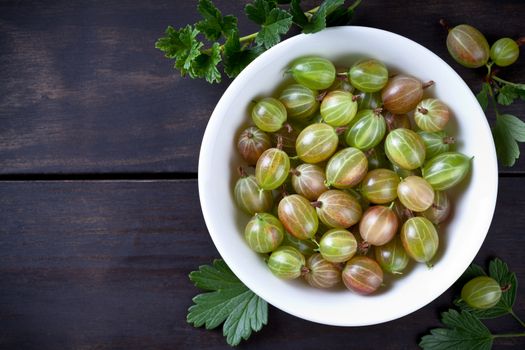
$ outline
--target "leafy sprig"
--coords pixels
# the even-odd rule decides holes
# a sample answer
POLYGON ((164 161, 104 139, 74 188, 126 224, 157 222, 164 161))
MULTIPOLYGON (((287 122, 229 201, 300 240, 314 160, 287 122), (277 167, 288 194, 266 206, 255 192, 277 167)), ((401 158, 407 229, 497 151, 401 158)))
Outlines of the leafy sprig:
POLYGON ((500 112, 498 105, 507 106, 520 99, 525 101, 525 84, 515 83, 502 79, 495 75, 492 69, 492 64, 490 61, 487 65, 488 72, 480 92, 476 96, 484 111, 486 110, 490 102, 492 103, 496 117, 496 121, 492 131, 498 158, 501 164, 509 167, 514 165, 520 154, 518 142, 525 142, 525 123, 515 116, 510 114, 505 114, 500 112))
MULTIPOLYGON (((439 350, 452 349, 459 350, 482 349, 491 349, 494 340, 499 338, 524 337, 525 333, 492 334, 490 330, 482 323, 481 319, 495 318, 509 314, 513 317, 525 328, 525 323, 514 313, 513 308, 516 299, 517 285, 516 275, 510 271, 506 263, 497 258, 490 262, 488 275, 498 282, 502 288, 502 296, 499 302, 494 307, 486 309, 475 309, 470 307, 458 297, 454 302, 461 310, 450 309, 442 314, 441 320, 445 327, 432 329, 428 335, 423 336, 419 345, 426 350, 439 350)), ((474 277, 487 275, 481 266, 472 263, 457 283, 462 285, 474 277)))
POLYGON ((345 0, 325 0, 317 7, 304 12, 300 4, 300 0, 254 0, 245 6, 245 15, 252 21, 261 27, 259 31, 245 36, 240 37, 237 18, 232 15, 223 16, 220 10, 215 6, 211 0, 199 0, 197 8, 203 19, 194 24, 178 29, 168 26, 163 37, 157 40, 155 47, 164 52, 166 57, 174 61, 174 68, 178 70, 183 77, 187 75, 193 78, 204 78, 210 83, 216 83, 221 81, 223 75, 219 69, 222 62, 222 71, 229 77, 235 77, 254 59, 261 53, 280 42, 283 35, 289 32, 293 24, 300 28, 304 33, 313 33, 321 30, 329 26, 348 24, 356 7, 360 4, 361 0, 357 0, 350 6, 345 5, 345 0))
POLYGON ((267 324, 268 314, 268 306, 266 302, 255 294, 242 283, 232 272, 223 260, 214 260, 212 265, 206 265, 200 266, 198 271, 191 272, 189 278, 196 286, 206 292, 193 297, 194 304, 188 309, 187 322, 197 327, 205 326, 206 329, 214 329, 223 323, 223 334, 226 338, 227 343, 232 346, 238 345, 242 339, 247 340, 254 331, 258 331, 267 324))

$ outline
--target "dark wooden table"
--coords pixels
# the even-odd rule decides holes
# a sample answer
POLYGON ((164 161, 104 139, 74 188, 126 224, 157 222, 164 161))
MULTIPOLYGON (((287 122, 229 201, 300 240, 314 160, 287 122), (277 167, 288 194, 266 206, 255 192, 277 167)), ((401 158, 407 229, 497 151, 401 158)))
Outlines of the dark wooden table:
MULTIPOLYGON (((214 106, 230 81, 215 85, 181 78, 153 45, 168 24, 178 27, 197 21, 196 1, 4 1, 0 1, 0 348, 5 349, 214 349, 227 348, 220 330, 207 331, 189 326, 184 319, 197 289, 186 279, 189 272, 219 256, 208 234, 200 210, 197 188, 198 151, 205 127, 214 106)), ((452 0, 442 1, 368 1, 363 2, 353 23, 389 30, 417 41, 447 61, 477 91, 483 72, 465 69, 454 63, 446 52, 445 34, 436 22, 443 16, 453 23, 469 22, 479 28, 491 42, 502 36, 518 37, 525 34, 523 1, 452 0)), ((337 328, 307 322, 270 307, 269 325, 239 348, 272 349, 288 348, 307 349, 414 349, 420 337, 438 324, 438 315, 449 307, 454 293, 449 290, 431 304, 410 315, 385 324, 359 328, 337 328)), ((486 240, 475 261, 483 265, 494 255, 504 258, 525 284, 525 157, 513 169, 501 168, 496 214, 486 240)), ((241 14, 246 1, 215 1, 224 13, 241 15, 240 26, 246 35, 255 29, 241 14)), ((525 81, 525 57, 518 63, 500 74, 511 79, 525 81)), ((510 317, 488 323, 497 331, 516 331, 519 327, 510 317)), ((525 348, 524 340, 498 341, 496 348, 525 348)), ((525 291, 522 287, 514 310, 525 317, 525 291)), ((525 119, 523 102, 504 109, 525 119)))

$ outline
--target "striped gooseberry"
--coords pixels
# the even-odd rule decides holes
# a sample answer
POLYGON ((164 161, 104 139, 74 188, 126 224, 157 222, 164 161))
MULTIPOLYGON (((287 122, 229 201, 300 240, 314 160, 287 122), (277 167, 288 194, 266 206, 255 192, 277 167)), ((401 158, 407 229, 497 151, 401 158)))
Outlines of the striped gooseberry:
POLYGON ((281 246, 272 252, 268 260, 267 264, 271 272, 276 276, 283 279, 294 279, 299 277, 305 270, 305 265, 306 261, 304 256, 295 248, 288 246, 281 246))
POLYGON ((387 84, 382 91, 382 95, 383 107, 390 112, 394 114, 404 114, 412 111, 423 98, 423 90, 433 84, 432 80, 424 84, 416 78, 408 75, 400 75, 395 76, 389 80, 387 84))
POLYGON ((413 212, 409 209, 404 206, 399 200, 400 199, 396 199, 393 203, 392 208, 398 219, 399 225, 401 226, 403 225, 405 221, 414 216, 413 212))
POLYGON ((357 107, 358 105, 354 97, 350 92, 337 90, 328 93, 322 100, 320 108, 320 113, 324 121, 328 124, 335 127, 347 125, 355 116, 357 112, 357 107))
POLYGON ((447 194, 443 191, 435 191, 434 200, 432 204, 428 209, 420 214, 430 220, 433 224, 437 225, 445 221, 449 217, 451 210, 451 204, 447 194))
POLYGON ((286 196, 278 203, 278 215, 279 219, 288 232, 297 238, 302 239, 308 239, 313 237, 317 231, 318 225, 318 218, 315 210, 307 199, 300 195, 296 194, 291 194, 293 195, 286 196))
POLYGON ((374 247, 376 260, 379 264, 383 270, 393 274, 402 274, 402 272, 407 266, 409 262, 409 257, 404 248, 400 238, 397 234, 394 238, 387 243, 381 246, 374 247))
POLYGON ((345 134, 345 140, 348 145, 359 149, 365 151, 374 147, 381 142, 386 132, 386 123, 384 118, 381 113, 381 109, 377 109, 369 113, 354 124, 345 134))
POLYGON ((292 119, 301 120, 308 120, 318 108, 319 104, 317 100, 317 91, 308 88, 308 87, 298 84, 292 84, 283 89, 278 99, 283 103, 287 111, 287 116, 292 119))
POLYGON ((297 156, 303 161, 307 163, 319 163, 329 158, 336 151, 339 140, 335 129, 329 125, 321 123, 316 123, 310 125, 301 131, 296 141, 296 148, 297 156))
POLYGON ((424 131, 433 132, 443 130, 448 122, 450 117, 450 113, 448 108, 445 103, 438 99, 432 98, 428 98, 423 100, 418 104, 414 113, 414 119, 417 125, 420 129, 424 131))
POLYGON ((446 152, 438 155, 426 162, 422 169, 423 178, 436 190, 442 191, 454 186, 463 180, 469 172, 470 168, 471 159, 465 155, 458 152, 446 152))
POLYGON ((502 38, 494 42, 490 49, 490 57, 494 62, 497 66, 504 67, 513 64, 517 60, 519 56, 519 47, 516 41, 510 38, 502 38))
POLYGON ((404 169, 393 163, 389 163, 392 169, 399 177, 404 178, 408 177, 409 176, 421 176, 421 168, 417 168, 410 170, 404 169))
POLYGON ((256 127, 251 126, 241 132, 238 139, 237 146, 239 153, 244 160, 250 165, 255 165, 257 161, 263 152, 271 147, 272 145, 270 137, 264 132, 256 127))
POLYGON ((353 256, 354 256, 357 250, 357 242, 353 234, 349 231, 339 228, 333 228, 335 229, 328 230, 321 238, 319 242, 319 251, 323 258, 328 261, 334 263, 339 263, 347 261, 353 256))
POLYGON ((466 67, 471 68, 477 68, 486 64, 489 58, 489 45, 484 35, 475 28, 469 25, 461 24, 449 30, 446 42, 447 48, 450 54, 457 62, 466 67))
POLYGON ((328 187, 325 184, 326 179, 324 169, 317 165, 305 163, 300 165, 293 169, 291 169, 291 179, 292 185, 296 193, 301 195, 311 201, 315 201, 322 193, 328 191, 328 187))
POLYGON ((261 188, 257 182, 255 176, 246 174, 242 168, 238 168, 242 177, 237 181, 234 190, 234 195, 235 201, 239 208, 248 214, 253 215, 256 213, 267 212, 273 207, 273 197, 271 191, 268 191, 261 188))
POLYGON ((372 206, 366 210, 359 224, 359 231, 362 238, 367 242, 372 245, 380 246, 389 242, 396 234, 398 227, 398 218, 392 209, 387 206, 372 206))
POLYGON ((408 129, 401 128, 391 131, 387 136, 385 142, 385 152, 390 161, 402 168, 409 170, 415 169, 423 165, 425 158, 425 146, 423 141, 417 133, 408 129))
POLYGON ((434 200, 434 191, 431 185, 424 179, 418 176, 408 176, 401 181, 398 186, 397 189, 398 198, 405 207, 415 212, 422 212, 430 208, 434 200))
POLYGON ((487 276, 478 276, 467 282, 463 287, 461 293, 461 299, 467 303, 471 307, 477 309, 487 309, 493 307, 500 301, 502 294, 502 288, 496 280, 487 276))
POLYGON ((370 59, 366 59, 360 60, 353 64, 348 73, 349 78, 352 85, 359 90, 370 93, 379 91, 385 86, 388 80, 388 69, 383 63, 377 60, 368 58, 370 59))
POLYGON ((424 131, 419 131, 418 134, 422 139, 425 145, 426 155, 427 160, 432 158, 442 153, 450 151, 450 145, 455 143, 455 139, 453 137, 449 137, 445 131, 430 132, 424 131))
POLYGON ((336 69, 332 62, 322 57, 310 56, 301 57, 291 62, 288 72, 292 74, 293 78, 299 83, 313 90, 323 90, 329 88, 335 80, 336 74, 336 69))
POLYGON ((311 203, 316 209, 317 214, 320 221, 327 226, 333 228, 347 228, 357 223, 361 219, 362 211, 360 204, 352 195, 340 190, 329 190, 320 195, 316 202, 311 203))
POLYGON ((250 248, 257 253, 268 253, 276 249, 280 245, 283 240, 284 232, 283 224, 274 216, 268 213, 258 213, 253 216, 245 227, 244 236, 250 248))
POLYGON ((433 224, 427 219, 423 217, 414 217, 409 219, 403 224, 400 235, 404 249, 411 258, 418 262, 425 263, 429 266, 431 266, 430 261, 436 254, 439 244, 439 238, 436 230, 433 224))
POLYGON ((329 160, 326 167, 326 171, 327 185, 342 189, 349 188, 358 184, 363 179, 367 172, 368 168, 368 162, 364 153, 357 148, 347 147, 334 154, 329 160))
POLYGON ((381 285, 383 281, 383 271, 377 262, 371 258, 364 256, 356 256, 346 263, 342 273, 342 278, 343 282, 348 289, 358 294, 367 295, 376 291, 381 285))
POLYGON ((267 132, 274 132, 281 129, 287 118, 287 112, 285 107, 280 101, 276 99, 271 97, 267 97, 262 99, 255 104, 253 108, 251 113, 252 119, 256 126, 260 129, 267 132))
POLYGON ((330 288, 338 284, 341 280, 341 270, 337 266, 330 262, 324 259, 321 254, 317 253, 312 255, 307 259, 305 273, 304 271, 303 276, 308 283, 310 285, 316 288, 330 288))
POLYGON ((255 169, 255 175, 257 182, 262 189, 267 190, 272 190, 277 188, 284 183, 287 177, 290 169, 290 161, 288 155, 280 149, 279 150, 279 144, 277 148, 271 148, 264 151, 258 160, 255 169))
POLYGON ((361 192, 370 202, 377 204, 383 204, 391 202, 397 198, 397 190, 400 180, 398 175, 394 171, 387 169, 383 169, 376 169, 369 172, 362 181, 360 186, 361 192))

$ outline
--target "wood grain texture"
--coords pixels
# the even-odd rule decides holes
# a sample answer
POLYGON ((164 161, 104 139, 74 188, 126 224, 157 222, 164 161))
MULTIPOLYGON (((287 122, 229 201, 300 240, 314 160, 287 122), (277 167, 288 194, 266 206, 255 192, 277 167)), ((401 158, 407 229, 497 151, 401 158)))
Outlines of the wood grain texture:
MULTIPOLYGON (((189 272, 219 257, 207 232, 199 207, 196 180, 180 181, 153 181, 0 182, 0 282, 0 349, 227 349, 220 330, 208 331, 191 327, 185 321, 186 311, 198 290, 186 279, 189 272)), ((450 307, 453 293, 451 289, 428 306, 406 317, 380 325, 356 328, 330 327, 301 320, 270 307, 269 325, 238 348, 244 349, 338 349, 342 346, 355 349, 414 349, 419 338, 431 328, 439 326, 439 313, 450 307)), ((504 257, 520 281, 525 281, 525 261, 523 257, 525 218, 522 214, 525 203, 525 191, 522 178, 505 178, 500 181, 500 192, 495 218, 487 238, 475 261, 482 264, 494 256, 504 257)), ((499 332, 518 330, 518 326, 510 317, 488 324, 499 332)), ((524 348, 525 339, 497 342, 497 349, 524 348)), ((515 311, 525 317, 525 292, 521 287, 515 311)))
MULTIPOLYGON (((1 1, 0 7, 0 174, 51 174, 196 172, 199 147, 208 119, 230 80, 225 79, 222 84, 212 86, 202 81, 181 78, 159 51, 154 48, 154 43, 169 23, 177 28, 197 21, 196 1, 131 1, 40 1, 1 1)), ((452 66, 474 90, 478 90, 483 71, 463 69, 448 56, 444 42, 445 34, 436 22, 445 16, 451 23, 469 22, 484 32, 491 41, 503 36, 524 36, 522 21, 524 6, 522 1, 405 1, 402 5, 394 1, 367 0, 360 6, 354 24, 381 28, 403 35, 420 43, 435 52, 452 66)), ((216 1, 225 14, 232 13, 240 17, 240 27, 244 35, 256 29, 243 15, 243 7, 248 1, 216 1)), ((501 73, 504 78, 525 80, 525 59, 501 73)), ((503 109, 525 118, 523 103, 503 109)), ((523 160, 514 169, 504 171, 525 171, 523 160)), ((317 1, 305 1, 305 8, 314 6, 317 1)))

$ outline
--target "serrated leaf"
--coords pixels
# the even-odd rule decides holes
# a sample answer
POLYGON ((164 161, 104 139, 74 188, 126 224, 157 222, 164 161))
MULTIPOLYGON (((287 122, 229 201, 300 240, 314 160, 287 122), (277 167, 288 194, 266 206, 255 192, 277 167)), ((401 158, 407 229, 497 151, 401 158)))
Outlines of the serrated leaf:
POLYGON ((199 0, 198 7, 198 12, 202 15, 203 19, 196 24, 196 28, 204 34, 209 41, 217 41, 222 35, 227 36, 232 31, 237 29, 237 18, 231 15, 223 16, 211 0, 199 0))
POLYGON ((271 11, 276 8, 277 4, 276 1, 268 0, 254 0, 253 2, 246 5, 245 8, 245 12, 248 18, 254 22, 260 25, 264 24, 271 11))
POLYGON ((192 64, 192 68, 190 71, 190 77, 193 78, 197 77, 204 78, 210 83, 219 82, 221 81, 221 75, 217 68, 218 63, 222 60, 221 56, 220 45, 216 41, 213 45, 209 52, 204 53, 204 52, 195 58, 192 64))
POLYGON ((504 114, 499 117, 502 123, 504 123, 514 139, 519 142, 525 142, 525 123, 515 116, 508 114, 504 114))
MULTIPOLYGON (((508 288, 502 292, 502 296, 499 302, 494 306, 488 309, 475 309, 468 306, 465 302, 460 299, 455 300, 455 304, 463 310, 470 312, 473 315, 481 319, 489 319, 499 317, 510 312, 515 301, 517 288, 517 279, 514 273, 510 272, 507 265, 502 261, 497 258, 490 262, 489 269, 489 276, 493 278, 503 287, 508 288)), ((470 279, 477 276, 473 276, 470 279)))
POLYGON ((513 166, 516 160, 520 155, 520 151, 518 145, 511 132, 508 128, 504 120, 498 117, 494 126, 492 130, 494 140, 496 149, 497 157, 501 164, 508 167, 513 166))
POLYGON ((462 350, 479 349, 483 350, 492 348, 493 339, 491 333, 481 321, 471 314, 465 311, 459 312, 453 309, 450 309, 442 314, 442 322, 449 328, 439 328, 431 330, 430 334, 424 336, 419 344, 424 350, 443 350, 447 349, 462 350))
POLYGON ((238 278, 234 275, 224 261, 216 258, 211 265, 213 266, 207 265, 200 266, 198 271, 194 271, 189 274, 189 279, 193 282, 195 286, 203 290, 213 291, 230 288, 238 286, 239 282, 238 278))
POLYGON ((506 85, 499 89, 499 91, 497 97, 497 101, 499 104, 507 106, 513 103, 515 99, 519 97, 518 95, 511 86, 507 85, 506 85))
POLYGON ((484 83, 483 82, 481 91, 476 95, 476 97, 480 105, 484 111, 485 111, 488 106, 488 101, 489 95, 491 88, 490 84, 486 83, 484 83))
POLYGON ((236 76, 252 61, 263 51, 264 51, 262 47, 245 48, 241 48, 238 32, 234 30, 229 36, 224 46, 224 56, 223 60, 224 70, 227 75, 232 78, 236 76))
POLYGON ((343 26, 349 24, 354 14, 354 9, 345 8, 345 6, 340 6, 331 13, 330 14, 326 16, 326 27, 339 26, 343 26))
POLYGON ((175 60, 175 67, 180 71, 182 76, 183 76, 190 72, 192 64, 196 57, 200 55, 200 48, 204 45, 195 38, 199 34, 198 30, 190 25, 175 31, 174 27, 168 26, 165 32, 165 36, 158 39, 155 45, 156 48, 164 52, 166 57, 175 60))
POLYGON ((304 11, 300 5, 301 0, 292 0, 290 6, 290 12, 292 16, 292 19, 293 23, 294 23, 302 28, 303 27, 309 23, 308 17, 304 14, 304 11))
POLYGON ((248 339, 253 331, 259 331, 267 322, 267 303, 250 290, 236 277, 222 260, 215 260, 212 266, 206 265, 200 267, 198 271, 190 272, 190 280, 198 287, 211 292, 200 294, 193 298, 194 304, 188 309, 187 322, 197 327, 204 326, 209 330, 217 327, 224 322, 223 333, 229 345, 235 346, 243 339, 248 339))
POLYGON ((280 35, 287 33, 292 23, 292 18, 291 14, 286 11, 277 8, 273 8, 270 12, 266 18, 259 31, 255 40, 257 44, 263 46, 267 49, 275 45, 280 42, 280 35))

